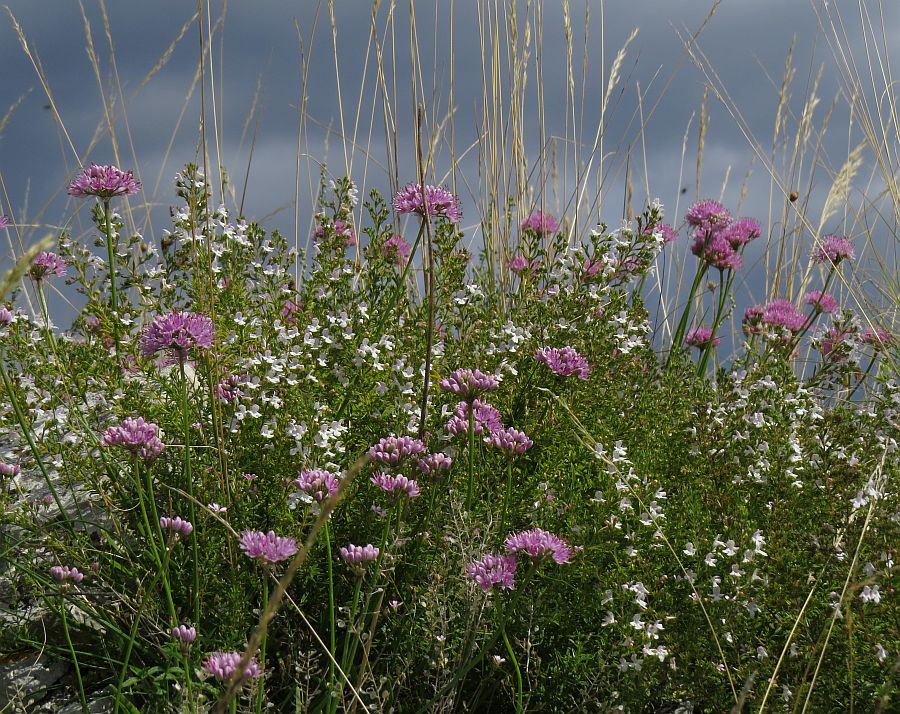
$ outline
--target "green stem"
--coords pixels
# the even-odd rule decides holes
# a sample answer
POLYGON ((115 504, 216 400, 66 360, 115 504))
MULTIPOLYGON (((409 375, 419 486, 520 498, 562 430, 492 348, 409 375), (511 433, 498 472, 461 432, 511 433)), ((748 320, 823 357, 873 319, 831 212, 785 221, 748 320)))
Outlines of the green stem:
POLYGON ((67 622, 67 618, 64 599, 60 592, 60 611, 64 634, 69 650, 71 654, 80 698, 84 714, 89 714, 89 712, 84 687, 77 656, 71 638, 67 622))
POLYGON ((673 357, 680 352, 687 326, 695 294, 708 268, 708 263, 701 260, 698 266, 688 297, 686 304, 673 339, 667 360, 666 367, 668 368, 672 363, 673 357))
POLYGON ((183 357, 179 361, 182 386, 182 410, 184 422, 184 479, 190 499, 189 507, 190 511, 190 520, 194 527, 194 531, 192 535, 193 583, 192 596, 195 626, 200 626, 200 587, 199 564, 198 529, 199 524, 196 518, 196 512, 193 481, 191 466, 191 420, 188 405, 188 385, 183 357))
POLYGON ((734 271, 730 269, 727 281, 723 281, 723 272, 720 268, 719 275, 719 298, 715 315, 712 324, 710 338, 699 361, 697 373, 699 377, 705 373, 709 358, 714 348, 715 338, 723 316, 725 304, 727 297, 730 292, 734 277, 734 271))
POLYGON ((330 528, 330 524, 326 521, 323 529, 325 538, 327 563, 329 604, 329 643, 331 654, 329 658, 329 685, 328 689, 329 693, 334 692, 335 676, 336 636, 335 603, 334 592, 333 561, 330 528))
MULTIPOLYGON (((265 567, 262 579, 262 593, 263 595, 262 608, 263 613, 268 605, 269 590, 268 581, 269 573, 265 567)), ((264 677, 260 677, 259 681, 258 696, 256 704, 256 713, 261 714, 263 701, 265 696, 264 677)), ((263 671, 265 670, 267 633, 263 633, 262 640, 260 646, 260 666, 263 671)))
POLYGON ((474 487, 474 471, 475 441, 474 422, 475 418, 474 413, 474 401, 468 402, 468 472, 466 496, 466 510, 470 511, 472 502, 474 487))
POLYGON ((118 306, 118 291, 116 273, 116 259, 115 248, 112 233, 110 203, 108 198, 102 201, 103 206, 104 220, 104 228, 109 266, 112 318, 112 328, 117 360, 120 357, 119 323, 118 306))
POLYGON ((507 476, 506 487, 504 495, 503 506, 499 532, 501 537, 502 538, 506 528, 509 505, 513 482, 513 461, 511 458, 507 460, 507 476))
POLYGON ((523 713, 523 682, 521 672, 514 650, 510 641, 504 624, 502 631, 502 637, 508 654, 514 669, 516 681, 515 689, 516 713, 519 714, 523 713))

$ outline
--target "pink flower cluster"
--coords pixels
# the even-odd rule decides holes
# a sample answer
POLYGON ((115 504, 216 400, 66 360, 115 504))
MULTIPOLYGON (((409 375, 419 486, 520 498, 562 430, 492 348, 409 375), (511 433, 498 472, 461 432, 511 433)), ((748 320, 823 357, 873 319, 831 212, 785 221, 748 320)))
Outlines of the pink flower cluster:
POLYGON ((523 255, 515 255, 509 262, 509 267, 511 271, 518 273, 527 270, 530 272, 536 270, 541 262, 537 259, 530 261, 523 255))
POLYGON ((806 294, 803 300, 804 304, 813 306, 813 309, 818 313, 834 314, 839 308, 839 302, 832 296, 825 291, 815 290, 806 294))
POLYGON ((97 165, 92 163, 88 168, 83 169, 79 175, 71 182, 68 188, 68 194, 75 197, 84 197, 93 196, 107 200, 116 196, 126 196, 138 193, 141 187, 139 182, 134 179, 132 171, 122 171, 113 165, 97 165))
POLYGON ((382 472, 376 472, 371 478, 371 482, 376 486, 386 492, 394 496, 400 496, 404 495, 408 498, 414 498, 420 496, 420 491, 416 480, 410 479, 402 474, 393 475, 382 472))
POLYGON ((298 552, 298 546, 296 540, 292 538, 277 536, 273 531, 265 532, 248 530, 242 533, 240 540, 240 548, 247 556, 261 561, 265 563, 274 563, 289 559, 298 552))
POLYGON ((329 228, 332 235, 341 239, 345 247, 351 247, 356 245, 356 237, 352 224, 341 219, 336 219, 332 226, 327 227, 321 223, 317 223, 314 233, 316 239, 319 240, 325 239, 329 234, 329 228))
POLYGON ((544 236, 555 234, 559 228, 559 224, 552 215, 546 214, 539 210, 537 210, 521 222, 521 230, 529 230, 539 235, 544 236))
POLYGON ((853 245, 847 237, 833 235, 829 235, 822 239, 813 252, 813 259, 817 262, 827 262, 836 265, 843 260, 853 260, 855 256, 853 245))
POLYGON ((335 474, 329 471, 322 469, 315 469, 300 472, 295 482, 297 489, 309 495, 317 502, 321 502, 337 493, 340 483, 339 477, 335 474))
POLYGON ((585 357, 580 354, 573 348, 569 346, 560 348, 546 347, 538 349, 533 358, 547 365, 555 374, 565 377, 574 375, 583 380, 588 380, 590 373, 590 366, 585 357))
POLYGON ((416 465, 418 469, 422 474, 427 476, 436 474, 443 471, 447 471, 451 468, 453 461, 450 457, 440 452, 430 454, 419 460, 416 465))
POLYGON ((215 397, 219 402, 229 403, 241 396, 241 392, 239 388, 242 380, 238 375, 231 375, 218 383, 215 387, 215 397))
POLYGON ((190 350, 208 350, 214 344, 214 328, 210 318, 189 312, 174 311, 170 314, 156 316, 152 322, 145 326, 140 340, 142 355, 149 357, 163 350, 170 350, 182 362, 190 350))
POLYGON ((159 428, 157 424, 145 421, 142 417, 126 418, 121 425, 108 428, 101 438, 104 446, 121 446, 136 456, 148 462, 157 458, 164 449, 164 444, 159 438, 159 428))
POLYGON ((195 641, 196 637, 196 631, 195 627, 189 627, 183 624, 171 628, 170 633, 172 638, 181 642, 189 644, 195 641))
POLYGON ((451 393, 470 401, 483 392, 494 390, 500 385, 496 377, 484 373, 477 369, 460 369, 456 370, 447 378, 439 381, 439 386, 443 391, 451 393))
MULTIPOLYGON (((689 331, 685 337, 685 344, 698 348, 706 348, 712 337, 712 329, 705 327, 695 327, 689 331)), ((720 344, 721 339, 717 336, 712 343, 715 348, 720 344)))
POLYGON ((865 344, 869 344, 879 348, 885 348, 891 345, 895 342, 894 336, 884 328, 877 326, 873 328, 866 328, 860 337, 860 341, 865 344))
MULTIPOLYGON (((223 682, 230 680, 237 669, 243 655, 238 652, 216 652, 209 655, 203 662, 203 668, 211 675, 223 682)), ((255 658, 251 658, 248 662, 243 675, 244 680, 259 678, 262 672, 259 662, 255 658)))
POLYGON ((161 528, 177 535, 188 537, 193 531, 193 524, 179 516, 171 517, 162 516, 159 520, 161 528))
POLYGON ((399 437, 392 436, 383 438, 368 450, 369 457, 374 461, 391 465, 395 465, 410 457, 418 457, 425 453, 426 447, 422 441, 408 436, 399 437))
POLYGON ((0 476, 13 477, 17 476, 20 472, 21 468, 18 464, 9 464, 5 462, 0 462, 0 476))
POLYGON ((465 575, 473 580, 486 593, 496 586, 500 589, 515 590, 515 575, 518 564, 518 555, 524 555, 539 563, 548 557, 558 564, 565 564, 571 562, 573 550, 565 541, 553 534, 539 528, 534 528, 527 531, 511 534, 505 539, 504 544, 507 554, 490 554, 469 564, 465 570, 465 575))
POLYGON ((507 456, 513 456, 522 455, 533 446, 533 441, 525 434, 511 427, 496 429, 483 439, 484 443, 503 452, 507 456))
POLYGON ((468 433, 469 419, 469 409, 473 409, 473 430, 476 435, 480 435, 486 432, 490 433, 503 427, 500 412, 491 405, 476 399, 470 404, 464 401, 458 403, 453 416, 449 420, 446 426, 446 431, 453 436, 468 433))
POLYGON ((763 325, 776 328, 782 328, 794 334, 800 331, 806 323, 806 317, 787 299, 777 299, 765 305, 748 308, 745 313, 743 321, 744 329, 751 334, 761 334, 763 325))
POLYGON ((758 237, 761 233, 761 228, 756 220, 748 218, 733 220, 728 210, 719 201, 705 200, 693 205, 686 215, 686 220, 693 229, 693 239, 692 252, 708 264, 721 270, 739 270, 742 265, 741 251, 746 244, 758 237))
POLYGON ((340 557, 347 563, 356 566, 360 566, 376 560, 379 556, 380 552, 379 548, 370 544, 363 546, 358 546, 350 543, 348 546, 339 548, 340 557))
POLYGON ((411 252, 411 247, 400 235, 393 235, 384 242, 382 246, 382 255, 388 261, 399 266, 404 266, 411 252))
POLYGON ((416 213, 422 216, 435 216, 445 218, 452 223, 458 223, 462 216, 457 197, 445 188, 431 185, 424 185, 424 192, 421 184, 411 183, 406 186, 395 195, 392 204, 394 209, 399 213, 416 213))
POLYGON ((65 277, 67 270, 67 264, 65 260, 53 252, 42 251, 33 261, 30 267, 29 274, 31 278, 38 281, 48 277, 55 277, 60 278, 65 277))
POLYGON ((51 566, 49 572, 52 578, 60 582, 73 581, 71 582, 79 583, 83 580, 84 576, 77 568, 68 566, 51 566))

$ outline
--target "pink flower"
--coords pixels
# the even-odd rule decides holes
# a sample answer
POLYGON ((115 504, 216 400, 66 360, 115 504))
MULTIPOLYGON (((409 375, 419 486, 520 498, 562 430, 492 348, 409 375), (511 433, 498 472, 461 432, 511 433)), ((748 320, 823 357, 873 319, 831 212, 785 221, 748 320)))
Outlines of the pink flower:
POLYGON ((302 491, 310 496, 316 501, 321 502, 337 493, 340 483, 339 479, 337 475, 329 471, 321 469, 301 471, 294 483, 298 490, 302 491))
POLYGON ((314 233, 316 239, 321 240, 331 235, 342 239, 345 247, 351 247, 356 245, 356 237, 353 227, 350 223, 346 222, 341 219, 338 219, 330 226, 326 224, 317 223, 314 233))
POLYGON ((431 185, 424 185, 424 200, 422 185, 410 183, 397 193, 393 200, 393 208, 399 213, 416 213, 422 216, 436 216, 445 218, 452 223, 458 223, 462 216, 458 199, 444 187, 438 187, 431 185))
POLYGON ((183 519, 179 516, 171 517, 164 517, 159 518, 161 529, 170 531, 177 535, 181 535, 185 537, 189 536, 193 530, 193 525, 188 521, 183 519))
POLYGON ((108 428, 101 438, 104 446, 121 446, 136 456, 148 462, 157 458, 164 449, 164 444, 159 438, 159 426, 151 422, 147 422, 142 417, 126 418, 121 425, 108 428))
POLYGON ((513 555, 490 554, 485 556, 481 559, 473 562, 466 566, 465 575, 473 580, 485 592, 489 592, 495 585, 502 589, 515 590, 515 574, 517 567, 517 558, 513 555))
POLYGON ((114 166, 109 165, 101 166, 92 163, 89 168, 85 168, 68 187, 68 194, 75 197, 94 196, 106 200, 116 196, 126 196, 138 193, 141 187, 139 182, 134 180, 132 171, 122 171, 114 166))
POLYGON ((539 559, 549 555, 558 564, 570 563, 572 554, 572 550, 565 541, 553 534, 538 528, 509 535, 504 542, 506 549, 512 553, 523 553, 534 559, 539 559))
POLYGON ((845 259, 850 260, 856 258, 852 244, 847 237, 832 235, 827 235, 820 243, 813 252, 813 259, 817 262, 829 262, 835 265, 845 259))
MULTIPOLYGON (((203 661, 203 668, 222 682, 230 680, 237 669, 243 654, 238 652, 214 652, 203 661)), ((243 674, 243 680, 258 678, 261 674, 261 668, 256 658, 251 658, 248 662, 243 674)))
POLYGON ((170 633, 172 638, 181 642, 189 644, 195 641, 196 637, 196 631, 195 627, 189 627, 183 624, 171 628, 170 633))
POLYGON ((185 360, 189 350, 207 351, 214 344, 214 334, 213 323, 208 317, 188 312, 173 311, 172 313, 157 316, 150 324, 146 325, 140 339, 142 355, 149 357, 162 350, 170 350, 181 361, 185 360))
MULTIPOLYGON (((473 411, 473 430, 476 435, 480 435, 485 432, 491 433, 502 428, 501 413, 491 405, 476 399, 470 404, 473 411)), ((469 425, 469 402, 458 402, 453 418, 452 416, 446 426, 447 433, 453 435, 467 434, 469 425)))
POLYGON ((387 474, 383 472, 376 472, 371 479, 372 483, 384 491, 394 496, 406 495, 410 499, 420 496, 420 492, 417 481, 409 478, 401 474, 393 475, 387 474))
POLYGON ((393 235, 384 242, 382 248, 382 254, 385 259, 394 264, 400 266, 405 265, 411 251, 411 247, 400 235, 393 235))
POLYGON ((370 544, 363 546, 358 546, 350 543, 348 546, 339 548, 340 557, 347 563, 356 566, 360 566, 376 560, 379 557, 380 549, 370 544))
POLYGON ((821 313, 834 314, 839 308, 839 303, 834 297, 823 291, 815 290, 808 293, 803 300, 804 304, 812 305, 817 313, 821 313))
POLYGON ((0 229, 6 228, 9 224, 9 220, 7 216, 3 215, 0 215, 0 229))
POLYGON ((755 219, 749 218, 739 218, 723 229, 722 234, 735 250, 759 237, 761 233, 761 228, 759 224, 755 219))
POLYGON ((590 373, 590 366, 585 357, 580 354, 572 347, 566 346, 561 348, 545 347, 538 349, 533 358, 547 365, 555 374, 565 377, 574 375, 583 380, 588 380, 590 373))
POLYGON ((511 271, 518 273, 526 270, 531 271, 536 269, 541 264, 537 258, 529 262, 527 258, 521 255, 517 255, 510 259, 508 264, 511 271))
POLYGON ((417 457, 426 452, 426 446, 421 440, 406 436, 401 437, 392 436, 382 438, 378 443, 369 449, 368 454, 371 459, 384 464, 395 465, 410 457, 417 457))
MULTIPOLYGON (((696 348, 706 348, 712 337, 712 329, 704 327, 695 327, 688 332, 685 338, 685 343, 696 348)), ((712 346, 717 347, 720 343, 720 339, 717 335, 712 346)))
POLYGON ((784 299, 777 299, 764 306, 762 319, 765 324, 778 327, 783 327, 794 333, 798 332, 806 322, 805 316, 789 301, 784 299))
POLYGON ((719 232, 730 224, 732 220, 730 213, 720 202, 713 200, 703 200, 694 204, 688 211, 685 217, 686 221, 695 229, 694 235, 713 234, 719 232))
POLYGON ((873 328, 866 328, 860 336, 860 341, 865 344, 870 344, 876 347, 876 349, 883 349, 893 344, 895 340, 894 336, 884 328, 876 326, 873 328))
POLYGON ((522 455, 533 446, 533 441, 522 432, 510 427, 496 430, 483 439, 485 443, 504 452, 508 456, 522 455))
POLYGON ((261 561, 265 563, 274 563, 289 559, 298 552, 298 546, 296 540, 292 538, 277 536, 273 531, 265 532, 248 530, 242 533, 240 540, 240 548, 247 556, 261 561))
POLYGON ((418 461, 416 465, 419 471, 424 475, 433 475, 443 471, 448 471, 451 467, 453 462, 451 458, 442 453, 434 453, 426 456, 418 461))
POLYGON ((555 234, 559 228, 559 223, 550 215, 537 210, 521 222, 521 230, 529 230, 541 236, 545 236, 555 234))
POLYGON ((692 246, 692 253, 711 265, 721 270, 739 270, 742 266, 742 258, 725 234, 724 230, 717 233, 695 232, 694 242, 692 246))
POLYGON ((49 570, 51 577, 60 582, 73 581, 71 582, 79 583, 83 580, 84 576, 77 568, 66 566, 52 566, 49 570))
POLYGON ((469 402, 480 393, 496 389, 499 385, 498 379, 491 375, 486 374, 477 369, 457 369, 447 378, 440 381, 439 386, 442 390, 463 397, 469 402))
POLYGON ((43 251, 34 259, 29 270, 29 275, 35 280, 41 280, 47 277, 55 277, 60 278, 65 277, 67 270, 67 264, 65 260, 56 254, 51 252, 43 251))

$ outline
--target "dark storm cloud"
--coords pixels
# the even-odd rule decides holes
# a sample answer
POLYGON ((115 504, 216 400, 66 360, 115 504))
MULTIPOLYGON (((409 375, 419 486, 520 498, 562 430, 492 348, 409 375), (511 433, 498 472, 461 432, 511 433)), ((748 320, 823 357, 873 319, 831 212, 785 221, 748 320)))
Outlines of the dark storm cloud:
MULTIPOLYGON (((321 6, 315 28, 316 2, 232 2, 227 4, 223 74, 214 77, 222 97, 223 152, 230 174, 240 180, 246 167, 249 140, 238 150, 241 131, 259 80, 263 85, 258 135, 246 212, 257 218, 289 205, 293 194, 301 58, 295 21, 306 44, 313 34, 307 109, 316 122, 308 123, 308 150, 321 159, 328 125, 337 130, 337 95, 327 3, 321 6)), ((710 4, 691 0, 607 1, 601 24, 600 3, 590 2, 588 83, 585 92, 585 141, 590 145, 606 79, 600 75, 601 40, 606 69, 632 29, 640 30, 626 57, 608 125, 606 151, 634 151, 632 169, 639 170, 646 150, 651 194, 674 208, 680 183, 693 191, 697 117, 706 79, 687 59, 677 30, 687 37, 705 19, 710 4), (645 112, 662 96, 647 126, 644 146, 636 141, 636 82, 646 91, 645 112), (694 118, 683 168, 682 141, 692 114, 694 118)), ((817 35, 815 13, 807 2, 724 2, 700 39, 701 46, 763 146, 768 146, 786 52, 796 37, 793 112, 801 111, 804 79, 824 62, 828 68, 820 92, 826 105, 839 88, 827 48, 817 35)), ((5 69, 0 91, 0 110, 30 91, 0 137, 0 166, 13 211, 20 213, 28 195, 30 215, 64 185, 76 165, 57 128, 35 73, 21 50, 8 18, 0 15, 0 65, 5 69)), ((84 152, 103 117, 96 82, 86 54, 82 18, 76 1, 11 0, 8 4, 40 57, 60 112, 78 151, 84 152)), ((198 49, 196 26, 192 26, 165 68, 126 106, 141 177, 149 190, 163 176, 157 201, 170 201, 170 178, 183 162, 195 157, 200 93, 193 96, 171 153, 163 164, 165 150, 196 68, 198 49)), ((194 4, 176 0, 157 0, 152 3, 108 2, 120 81, 129 97, 194 10, 194 4)), ((478 2, 455 4, 456 139, 463 146, 473 140, 480 115, 482 65, 476 17, 478 2)), ((711 98, 702 192, 717 196, 730 166, 732 200, 754 155, 728 115, 711 98)), ((370 9, 367 3, 346 0, 335 2, 345 119, 352 122, 369 33, 370 9)), ((544 2, 543 82, 548 134, 563 134, 566 84, 562 2, 544 2)), ((401 175, 413 173, 412 106, 408 83, 407 4, 396 5, 401 175)), ((426 64, 437 53, 437 87, 425 86, 447 106, 448 3, 438 3, 438 48, 433 48, 435 3, 416 4, 419 41, 426 64)), ((96 1, 85 3, 107 90, 111 77, 109 53, 96 1)), ((584 41, 585 4, 571 3, 575 62, 579 75, 584 41)), ((338 136, 329 137, 329 166, 338 174, 344 167, 338 136)), ((621 155, 607 162, 618 185, 625 183, 621 155)), ((110 145, 105 140, 88 159, 111 161, 110 145)), ((59 199, 43 220, 55 221, 65 214, 59 199)), ((373 97, 369 91, 363 111, 363 144, 373 97)), ((291 210, 271 219, 276 227, 287 228, 291 210)), ((525 117, 530 137, 537 133, 537 114, 525 117)), ((119 121, 124 164, 133 165, 119 121)), ((473 173, 477 157, 474 151, 460 169, 473 173)), ((749 196, 748 208, 765 207, 766 199, 749 196)), ((529 99, 533 108, 535 77, 531 71, 529 99)), ((754 179, 765 180, 765 170, 757 164, 754 179)), ((832 146, 839 166, 844 145, 832 146)), ((382 129, 375 127, 375 146, 382 140, 382 129)), ((529 158, 535 159, 538 146, 529 146, 529 158)), ((645 178, 634 176, 639 189, 645 178)))

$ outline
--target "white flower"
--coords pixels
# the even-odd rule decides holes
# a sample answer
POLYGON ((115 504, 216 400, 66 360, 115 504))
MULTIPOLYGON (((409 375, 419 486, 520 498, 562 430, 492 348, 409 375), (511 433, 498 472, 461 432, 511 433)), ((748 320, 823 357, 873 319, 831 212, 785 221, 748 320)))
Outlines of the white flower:
POLYGON ((696 548, 692 542, 688 541, 683 549, 683 553, 689 557, 694 556, 696 552, 696 548))
POLYGON ((880 663, 884 662, 887 657, 887 652, 883 646, 878 642, 875 647, 876 647, 876 657, 880 663))
POLYGON ((860 595, 860 599, 864 602, 871 602, 880 603, 881 598, 878 585, 869 586, 865 585, 860 595))

